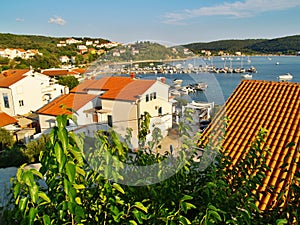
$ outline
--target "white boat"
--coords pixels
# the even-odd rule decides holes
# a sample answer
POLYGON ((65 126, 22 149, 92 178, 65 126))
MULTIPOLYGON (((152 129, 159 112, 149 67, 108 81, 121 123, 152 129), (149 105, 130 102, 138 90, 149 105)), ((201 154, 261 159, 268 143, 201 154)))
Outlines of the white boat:
POLYGON ((173 82, 174 85, 181 85, 183 81, 182 79, 174 79, 173 82))
POLYGON ((250 74, 242 74, 242 76, 241 74, 242 78, 248 79, 252 79, 252 75, 250 74))
POLYGON ((293 77, 290 73, 286 73, 286 74, 281 75, 277 78, 280 80, 289 80, 293 79, 293 77))

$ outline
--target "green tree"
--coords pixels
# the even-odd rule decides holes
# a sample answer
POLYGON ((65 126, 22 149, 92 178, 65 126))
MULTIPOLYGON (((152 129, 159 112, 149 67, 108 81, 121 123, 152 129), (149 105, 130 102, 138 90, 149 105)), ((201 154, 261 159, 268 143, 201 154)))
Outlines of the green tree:
POLYGON ((12 146, 14 142, 13 137, 10 132, 3 128, 0 128, 0 150, 4 150, 9 148, 12 147, 12 146))
POLYGON ((46 151, 46 147, 47 143, 49 140, 49 136, 43 134, 39 139, 32 141, 27 144, 26 145, 26 149, 25 147, 24 154, 25 154, 27 158, 29 163, 35 163, 39 161, 39 159, 40 153, 46 151))
POLYGON ((61 86, 62 85, 69 87, 70 90, 77 86, 79 83, 78 79, 73 76, 63 76, 58 78, 58 82, 61 86))

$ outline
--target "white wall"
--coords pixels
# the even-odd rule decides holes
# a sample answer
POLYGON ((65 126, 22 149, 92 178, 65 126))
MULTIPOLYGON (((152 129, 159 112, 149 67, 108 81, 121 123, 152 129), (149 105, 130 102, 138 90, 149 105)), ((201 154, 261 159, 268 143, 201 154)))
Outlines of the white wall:
POLYGON ((30 112, 31 111, 35 111, 40 108, 43 104, 42 97, 41 92, 42 94, 41 88, 40 81, 30 76, 28 76, 10 86, 10 87, 12 91, 14 110, 15 108, 15 115, 20 114, 18 115, 22 115, 30 112), (23 101, 23 106, 19 104, 19 101, 23 101))
MULTIPOLYGON (((77 111, 78 114, 74 114, 74 117, 75 115, 77 119, 77 123, 79 127, 82 126, 87 126, 93 124, 94 124, 93 119, 93 115, 89 113, 86 113, 83 111, 91 109, 98 105, 99 105, 99 100, 97 96, 95 96, 95 98, 91 101, 86 104, 77 111)), ((39 114, 39 119, 41 130, 41 132, 44 132, 48 130, 56 125, 56 116, 50 115, 39 114)), ((70 122, 70 127, 74 127, 72 128, 75 129, 78 127, 71 121, 68 121, 70 122)))
POLYGON ((13 101, 11 89, 7 88, 0 88, 0 108, 1 110, 9 115, 14 116, 15 114, 14 106, 13 101), (6 108, 4 104, 4 101, 3 94, 6 94, 8 96, 9 108, 6 108))

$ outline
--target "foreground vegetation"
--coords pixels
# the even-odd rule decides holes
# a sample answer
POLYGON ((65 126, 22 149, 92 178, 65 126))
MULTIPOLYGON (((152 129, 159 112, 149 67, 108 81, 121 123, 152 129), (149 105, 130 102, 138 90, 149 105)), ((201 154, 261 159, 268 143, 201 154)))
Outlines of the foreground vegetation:
MULTIPOLYGON (((207 147, 199 161, 193 159, 197 151, 192 151, 199 137, 193 138, 189 136, 189 129, 187 125, 192 118, 187 114, 180 127, 180 132, 183 139, 182 149, 177 158, 167 153, 163 155, 153 153, 159 148, 160 130, 155 130, 152 141, 146 143, 145 132, 141 132, 140 139, 140 149, 133 156, 128 145, 128 139, 121 141, 117 134, 112 130, 106 135, 99 131, 96 146, 87 146, 83 139, 66 130, 67 119, 72 119, 70 115, 62 115, 57 118, 57 126, 52 130, 45 150, 41 154, 40 159, 42 166, 40 171, 33 169, 27 170, 19 169, 14 180, 8 207, 3 209, 1 224, 160 224, 284 224, 299 223, 299 199, 300 195, 299 174, 295 174, 298 182, 294 182, 283 207, 260 212, 254 202, 259 198, 254 192, 269 168, 264 164, 267 150, 260 147, 268 135, 262 129, 257 138, 252 144, 247 156, 236 165, 230 168, 231 159, 207 147), (139 180, 130 175, 137 175, 142 168, 154 164, 163 166, 158 171, 150 170, 148 174, 139 180), (173 176, 168 177, 163 171, 175 171, 173 176)), ((145 113, 145 120, 141 122, 142 131, 146 131, 150 124, 145 113)), ((282 205, 282 198, 278 198, 278 205, 282 205)), ((128 138, 132 135, 128 131, 128 138)), ((286 166, 285 162, 282 167, 286 166)))

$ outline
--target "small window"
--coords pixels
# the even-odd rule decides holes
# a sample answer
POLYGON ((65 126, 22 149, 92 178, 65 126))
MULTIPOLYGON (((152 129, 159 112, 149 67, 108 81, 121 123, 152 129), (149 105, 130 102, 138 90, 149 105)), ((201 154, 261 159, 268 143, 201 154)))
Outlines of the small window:
POLYGON ((146 102, 150 101, 149 100, 149 95, 147 93, 146 98, 146 102))
POLYGON ((162 115, 162 107, 159 107, 158 111, 158 115, 162 115))
POLYGON ((150 96, 150 100, 154 99, 153 98, 153 93, 151 93, 150 96))
POLYGON ((8 96, 6 93, 3 93, 3 97, 4 105, 5 108, 10 108, 8 96))
POLYGON ((113 126, 112 115, 108 115, 107 117, 108 121, 108 126, 112 127, 113 126))
POLYGON ((156 99, 156 92, 154 92, 153 95, 153 99, 156 99))
POLYGON ((22 106, 24 106, 24 104, 23 100, 19 100, 19 104, 20 108, 22 106))

